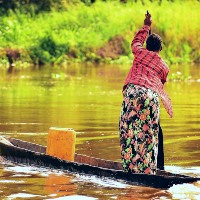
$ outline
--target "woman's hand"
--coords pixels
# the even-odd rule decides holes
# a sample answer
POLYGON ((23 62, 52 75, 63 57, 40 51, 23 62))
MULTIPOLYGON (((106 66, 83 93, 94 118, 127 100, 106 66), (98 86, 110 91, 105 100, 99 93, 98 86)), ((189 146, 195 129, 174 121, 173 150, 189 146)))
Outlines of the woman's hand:
POLYGON ((145 14, 144 25, 146 25, 150 27, 152 23, 151 15, 147 10, 147 14, 145 14))

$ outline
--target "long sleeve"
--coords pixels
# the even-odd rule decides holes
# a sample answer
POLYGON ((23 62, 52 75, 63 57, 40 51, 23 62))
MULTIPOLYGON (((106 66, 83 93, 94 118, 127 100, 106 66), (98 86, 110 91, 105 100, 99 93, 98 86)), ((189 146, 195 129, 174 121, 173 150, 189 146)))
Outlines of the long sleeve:
POLYGON ((161 68, 162 70, 161 81, 163 85, 164 85, 167 79, 168 74, 169 72, 169 68, 167 64, 165 63, 163 59, 161 59, 161 63, 158 65, 163 66, 161 68))
POLYGON ((146 25, 144 25, 136 34, 131 44, 132 53, 135 54, 137 51, 138 50, 143 47, 143 45, 147 37, 148 33, 150 29, 150 27, 146 25))
POLYGON ((167 73, 165 72, 162 73, 164 74, 161 80, 162 84, 164 85, 166 81, 168 74, 169 70, 167 73))

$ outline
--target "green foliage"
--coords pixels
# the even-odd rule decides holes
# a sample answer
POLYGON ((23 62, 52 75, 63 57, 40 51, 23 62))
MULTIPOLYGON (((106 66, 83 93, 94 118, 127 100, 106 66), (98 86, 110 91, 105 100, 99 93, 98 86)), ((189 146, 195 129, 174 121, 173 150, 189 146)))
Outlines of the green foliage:
POLYGON ((0 15, 4 15, 8 13, 10 10, 15 11, 19 11, 22 13, 32 13, 37 14, 44 11, 45 12, 47 12, 55 10, 59 11, 62 10, 68 10, 71 5, 75 5, 81 3, 79 2, 83 2, 86 5, 90 5, 95 1, 91 0, 2 0, 0 4, 0 15))
POLYGON ((30 49, 32 59, 35 64, 39 64, 56 63, 60 63, 62 60, 63 56, 69 52, 69 47, 67 43, 59 43, 59 41, 56 41, 52 36, 48 35, 47 35, 38 42, 38 45, 30 49))
POLYGON ((74 61, 79 62, 89 61, 94 62, 101 62, 102 58, 97 54, 98 50, 108 44, 108 42, 118 35, 124 38, 121 57, 114 61, 108 57, 102 59, 106 62, 127 63, 133 59, 130 47, 130 44, 136 31, 142 27, 145 13, 147 8, 153 17, 152 32, 155 32, 162 36, 164 42, 162 56, 168 63, 195 62, 200 61, 200 49, 199 45, 200 41, 199 32, 200 32, 199 19, 200 2, 196 1, 183 1, 175 0, 174 2, 170 1, 149 1, 145 0, 141 1, 127 1, 127 3, 120 3, 120 1, 95 1, 97 2, 83 0, 81 4, 79 0, 68 1, 58 0, 23 0, 11 0, 9 1, 3 1, 0 5, 4 5, 4 10, 7 10, 7 16, 2 17, 0 23, 0 42, 2 48, 16 48, 23 49, 29 54, 24 57, 31 57, 33 63, 45 64, 50 63, 57 63, 74 61), (24 7, 20 5, 24 2, 24 7), (46 12, 39 12, 41 10, 46 12))
POLYGON ((64 8, 66 8, 65 7, 62 0, 3 0, 0 5, 1 12, 2 14, 6 14, 9 10, 14 10, 12 11, 20 10, 20 12, 31 12, 38 13, 42 11, 51 11, 52 9, 56 9, 58 10, 64 8))

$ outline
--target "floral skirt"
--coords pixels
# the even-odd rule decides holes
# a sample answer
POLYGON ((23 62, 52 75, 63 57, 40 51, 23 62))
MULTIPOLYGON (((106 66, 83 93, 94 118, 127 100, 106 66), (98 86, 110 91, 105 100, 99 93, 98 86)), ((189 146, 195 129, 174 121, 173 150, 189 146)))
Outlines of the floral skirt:
POLYGON ((157 166, 158 142, 158 137, 159 127, 158 125, 160 108, 158 94, 149 89, 132 84, 129 84, 123 92, 124 98, 121 109, 119 125, 120 139, 120 143, 122 163, 125 172, 155 174, 157 166))

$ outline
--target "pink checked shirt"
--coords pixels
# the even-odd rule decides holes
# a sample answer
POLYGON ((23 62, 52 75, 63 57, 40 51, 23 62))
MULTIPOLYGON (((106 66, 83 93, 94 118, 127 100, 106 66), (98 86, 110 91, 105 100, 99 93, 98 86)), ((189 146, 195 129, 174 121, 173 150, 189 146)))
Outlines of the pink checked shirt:
POLYGON ((164 84, 166 81, 167 76, 169 72, 169 69, 167 65, 158 54, 152 51, 149 51, 145 48, 143 48, 143 45, 147 37, 150 28, 151 27, 144 25, 141 30, 138 31, 135 36, 131 44, 132 52, 133 53, 135 58, 134 59, 133 64, 125 80, 124 87, 124 88, 130 83, 141 86, 147 88, 148 88, 158 93, 168 114, 172 117, 173 113, 171 101, 168 95, 165 91, 164 88, 164 84))

